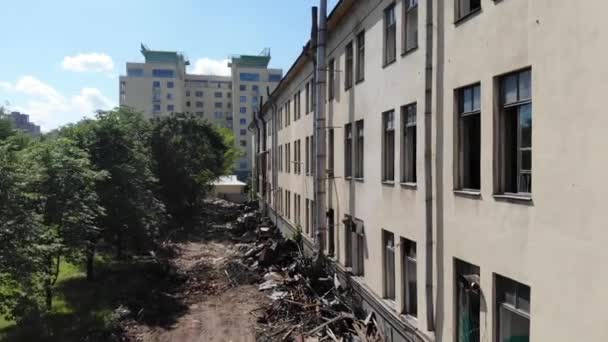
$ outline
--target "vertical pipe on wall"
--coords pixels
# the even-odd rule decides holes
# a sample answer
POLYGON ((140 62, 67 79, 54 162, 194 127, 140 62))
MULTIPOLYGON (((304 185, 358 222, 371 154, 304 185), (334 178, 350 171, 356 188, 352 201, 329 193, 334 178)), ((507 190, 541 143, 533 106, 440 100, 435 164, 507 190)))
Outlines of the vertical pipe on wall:
POLYGON ((315 169, 315 218, 316 223, 315 238, 315 251, 318 255, 322 255, 325 249, 326 227, 326 177, 325 173, 326 165, 326 133, 325 102, 326 70, 325 61, 326 47, 327 25, 327 0, 320 0, 318 27, 317 52, 315 76, 316 93, 315 120, 316 125, 314 134, 316 162, 315 169))

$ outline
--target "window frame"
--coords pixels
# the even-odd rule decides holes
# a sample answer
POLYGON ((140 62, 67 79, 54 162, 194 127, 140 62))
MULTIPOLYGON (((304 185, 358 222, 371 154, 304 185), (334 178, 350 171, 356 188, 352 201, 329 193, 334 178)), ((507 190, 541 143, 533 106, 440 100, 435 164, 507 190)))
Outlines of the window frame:
POLYGON ((354 62, 354 44, 352 39, 347 45, 346 43, 344 57, 345 55, 345 69, 344 86, 345 90, 352 88, 353 84, 353 75, 355 63, 354 62))
POLYGON ((383 68, 391 64, 396 61, 397 47, 396 27, 395 2, 393 2, 384 9, 383 14, 383 68), (392 55, 389 54, 391 45, 393 49, 392 55), (389 19, 392 19, 392 23, 389 23, 389 19), (388 15, 392 14, 392 18, 388 15))
POLYGON ((476 0, 479 1, 479 6, 475 8, 469 8, 467 12, 466 13, 462 13, 461 7, 463 6, 463 2, 466 1, 470 4, 470 2, 475 0, 455 0, 454 13, 454 23, 456 24, 460 23, 482 11, 482 1, 480 0, 476 0))
POLYGON ((455 174, 455 190, 473 193, 479 193, 481 190, 481 93, 481 83, 479 82, 455 89, 455 116, 454 120, 456 121, 454 135, 455 133, 455 149, 454 153, 456 163, 455 174), (472 157, 467 155, 470 151, 470 141, 467 142, 465 133, 467 123, 465 121, 476 117, 478 121, 477 125, 479 138, 478 149, 477 154, 478 158, 477 163, 477 175, 479 183, 477 187, 467 185, 471 184, 471 178, 474 174, 467 174, 467 169, 471 170, 470 165, 467 166, 465 162, 472 157), (470 93, 470 104, 469 108, 465 108, 467 91, 470 93), (477 107, 476 104, 476 89, 477 91, 477 107))
POLYGON ((402 41, 402 55, 407 54, 417 49, 419 45, 419 6, 418 0, 404 0, 403 6, 402 41), (410 32, 408 24, 412 13, 415 13, 416 19, 416 26, 414 38, 414 46, 408 46, 408 36, 410 32))
POLYGON ((356 39, 356 51, 355 72, 355 84, 363 82, 365 78, 365 30, 363 30, 357 34, 356 39))
POLYGON ((498 174, 495 195, 511 197, 528 200, 532 199, 533 169, 533 118, 532 69, 529 67, 507 73, 497 77, 498 100, 497 121, 498 134, 496 135, 495 150, 498 155, 498 174), (509 146, 507 134, 507 115, 517 115, 516 122, 515 142, 516 158, 515 165, 510 164, 507 154, 509 149, 514 147, 509 146), (529 147, 522 147, 522 128, 521 124, 522 116, 522 108, 529 107, 530 122, 529 147), (515 77, 515 85, 516 97, 514 101, 507 101, 505 92, 506 88, 505 83, 511 77, 515 77), (528 97, 522 98, 520 92, 522 89, 520 77, 526 74, 528 75, 528 97), (530 170, 522 169, 522 156, 524 151, 530 153, 530 170), (528 174, 530 191, 521 191, 522 187, 521 178, 522 174, 528 174), (513 182, 513 178, 509 181, 510 176, 515 178, 514 184, 511 184, 515 190, 509 189, 509 182, 513 182), (508 174, 511 172, 515 172, 515 176, 508 174), (514 168, 515 171, 508 169, 514 168))
POLYGON ((335 95, 335 60, 336 59, 332 58, 329 60, 328 67, 328 101, 330 101, 334 99, 335 95))
POLYGON ((382 247, 383 265, 382 269, 383 273, 383 298, 389 300, 396 300, 396 253, 395 234, 387 230, 382 229, 382 247))
POLYGON ((382 113, 382 143, 381 148, 382 164, 381 166, 382 182, 394 183, 395 175, 395 111, 392 109, 382 113), (391 125, 388 124, 390 120, 391 125), (392 139, 392 142, 388 141, 392 139), (390 143, 393 146, 389 146, 390 143), (388 148, 392 147, 392 149, 388 148))
MULTIPOLYGON (((531 307, 531 297, 532 292, 530 286, 510 278, 497 273, 493 273, 494 283, 494 300, 493 305, 495 314, 493 318, 494 320, 495 341, 500 342, 501 334, 501 309, 505 309, 511 313, 528 320, 528 336, 530 335, 531 307), (510 290, 514 290, 512 297, 516 303, 509 303, 508 299, 502 300, 502 291, 508 288, 509 283, 514 287, 510 290), (521 296, 522 291, 527 293, 527 309, 521 307, 520 302, 523 296, 521 296)), ((505 291, 503 296, 506 297, 506 291, 505 291)))
POLYGON ((352 178, 353 174, 353 149, 353 124, 348 122, 345 126, 344 131, 344 178, 352 178))
POLYGON ((416 241, 401 237, 400 240, 400 254, 402 262, 403 285, 402 288, 402 313, 413 318, 418 318, 418 293, 418 250, 416 241), (415 286, 412 288, 410 284, 409 277, 410 272, 414 272, 415 276, 415 286), (411 303, 411 299, 412 295, 411 291, 414 291, 416 303, 411 303), (414 270, 413 271, 409 268, 413 265, 414 270))
POLYGON ((354 178, 358 180, 364 180, 365 158, 365 132, 364 119, 359 120, 355 121, 355 132, 356 134, 354 138, 355 140, 355 163, 354 178))
POLYGON ((400 182, 404 185, 416 185, 418 180, 417 165, 418 132, 417 113, 418 108, 416 101, 401 107, 401 132, 400 136, 401 142, 401 159, 401 169, 400 182), (413 108, 415 120, 413 123, 408 120, 409 108, 413 108), (414 136, 409 142, 414 145, 409 147, 408 140, 408 130, 411 131, 413 127, 414 136))

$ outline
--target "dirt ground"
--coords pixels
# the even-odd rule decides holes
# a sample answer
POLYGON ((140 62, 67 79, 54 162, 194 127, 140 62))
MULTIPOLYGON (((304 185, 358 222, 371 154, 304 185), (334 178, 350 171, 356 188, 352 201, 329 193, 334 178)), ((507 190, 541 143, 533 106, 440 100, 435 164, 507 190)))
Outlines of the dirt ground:
POLYGON ((244 274, 234 267, 236 257, 248 247, 234 242, 226 237, 222 227, 217 226, 216 233, 211 232, 197 240, 176 244, 178 252, 174 262, 180 272, 187 275, 187 280, 180 292, 172 295, 178 297, 188 308, 185 314, 175 318, 175 323, 168 327, 153 327, 135 324, 128 326, 127 335, 130 341, 161 342, 192 342, 207 341, 218 342, 222 341, 243 342, 255 341, 256 314, 269 300, 258 290, 254 280, 242 279, 244 274))

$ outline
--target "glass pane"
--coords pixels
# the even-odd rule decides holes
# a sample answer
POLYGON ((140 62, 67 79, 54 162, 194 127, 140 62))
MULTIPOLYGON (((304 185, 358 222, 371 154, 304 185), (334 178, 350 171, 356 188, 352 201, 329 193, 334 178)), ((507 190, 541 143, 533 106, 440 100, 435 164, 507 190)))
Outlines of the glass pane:
POLYGON ((517 75, 506 76, 503 80, 503 85, 502 83, 503 91, 503 103, 506 104, 513 103, 517 101, 517 75))
POLYGON ((520 173, 519 182, 519 186, 518 191, 524 193, 531 193, 531 173, 520 173))
POLYGON ((521 167, 522 171, 524 170, 528 171, 531 170, 531 162, 532 164, 531 157, 531 150, 522 150, 521 153, 521 167))
POLYGON ((473 88, 473 102, 472 109, 475 110, 480 110, 480 86, 476 86, 474 87, 473 88))
POLYGON ((416 265, 416 261, 408 258, 406 261, 407 278, 408 288, 407 298, 409 306, 407 309, 407 313, 413 316, 417 316, 417 284, 416 265))
POLYGON ((473 106, 472 99, 472 88, 465 88, 463 91, 463 96, 462 100, 463 104, 463 112, 468 112, 472 111, 473 106))
POLYGON ((521 133, 521 142, 520 140, 521 147, 532 147, 532 108, 531 104, 526 104, 528 105, 521 106, 519 110, 519 117, 521 133))
POLYGON ((529 70, 523 72, 519 74, 519 100, 523 100, 530 99, 531 97, 531 71, 529 70))
POLYGON ((529 319, 510 310, 501 305, 499 315, 499 342, 529 342, 529 335, 530 325, 529 319))

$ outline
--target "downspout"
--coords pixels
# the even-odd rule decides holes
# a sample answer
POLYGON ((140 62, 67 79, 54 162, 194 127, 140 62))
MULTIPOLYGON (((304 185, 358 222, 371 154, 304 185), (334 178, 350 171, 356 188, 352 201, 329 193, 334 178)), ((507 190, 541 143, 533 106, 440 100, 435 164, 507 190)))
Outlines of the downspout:
POLYGON ((316 94, 315 120, 316 124, 315 131, 315 152, 317 162, 315 166, 315 181, 316 185, 315 202, 315 214, 317 227, 315 238, 315 253, 320 256, 323 255, 325 247, 326 229, 326 182, 327 178, 326 174, 326 123, 325 110, 326 112, 325 97, 326 77, 325 62, 327 30, 327 0, 320 0, 319 12, 318 37, 316 51, 317 53, 315 74, 316 94))
MULTIPOLYGON (((263 148, 261 152, 267 152, 267 139, 266 122, 262 113, 263 101, 263 96, 260 96, 260 102, 259 100, 260 105, 259 109, 257 113, 257 117, 261 122, 261 129, 259 127, 258 130, 259 132, 261 130, 262 134, 261 139, 263 148)), ((266 190, 267 168, 266 162, 261 165, 260 172, 262 176, 262 191, 264 200, 266 200, 267 193, 266 190)), ((266 153, 263 159, 268 158, 268 154, 266 153)))
POLYGON ((425 182, 425 211, 426 223, 425 240, 426 244, 425 253, 425 264, 426 268, 425 277, 426 308, 427 316, 427 328, 430 332, 435 330, 435 320, 433 278, 433 254, 435 245, 433 233, 433 162, 432 139, 432 104, 433 94, 432 90, 433 66, 433 1, 427 1, 426 16, 426 44, 425 67, 425 102, 424 125, 425 132, 424 139, 424 160, 425 182))
MULTIPOLYGON (((257 186, 258 180, 259 179, 258 170, 259 159, 258 159, 260 148, 260 130, 257 119, 255 115, 253 115, 253 123, 255 127, 256 137, 256 148, 254 152, 255 154, 254 160, 255 162, 255 166, 252 170, 253 175, 252 179, 252 183, 253 193, 254 194, 258 193, 259 190, 257 186)), ((252 199, 255 200, 255 198, 252 199)))
POLYGON ((277 108, 276 104, 274 100, 270 95, 270 90, 267 86, 266 91, 269 104, 270 102, 271 112, 271 121, 273 126, 272 131, 273 132, 271 144, 272 144, 271 168, 272 170, 272 185, 271 190, 272 202, 274 206, 275 223, 278 225, 278 214, 276 209, 277 205, 278 178, 277 166, 278 166, 276 162, 277 158, 276 158, 278 151, 278 125, 276 116, 277 114, 277 108))

